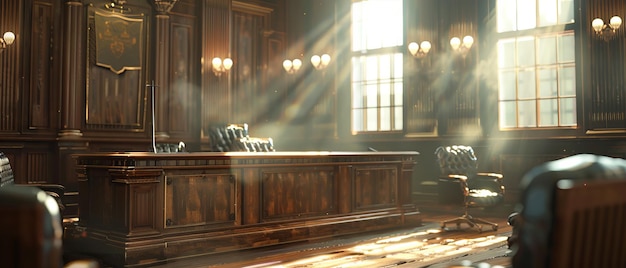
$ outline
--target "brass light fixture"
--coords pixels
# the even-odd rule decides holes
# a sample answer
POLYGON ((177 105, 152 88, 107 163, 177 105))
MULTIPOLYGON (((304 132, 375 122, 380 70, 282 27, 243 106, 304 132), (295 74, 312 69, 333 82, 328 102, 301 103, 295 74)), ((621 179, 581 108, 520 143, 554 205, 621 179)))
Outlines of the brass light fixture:
POLYGON ((472 46, 474 42, 474 38, 472 36, 468 35, 461 40, 460 38, 456 37, 451 38, 450 43, 450 44, 454 51, 458 52, 459 53, 464 57, 467 55, 472 46))
POLYGON ((311 57, 311 62, 314 67, 318 70, 320 70, 326 68, 329 64, 331 60, 331 59, 330 55, 326 54, 324 54, 320 56, 319 55, 315 55, 311 57))
POLYGON ((3 34, 2 38, 0 38, 0 52, 4 51, 5 48, 7 48, 7 46, 12 45, 15 39, 15 34, 12 32, 8 31, 3 34))
POLYGON ((222 59, 218 57, 216 57, 212 59, 212 68, 215 75, 219 77, 220 76, 224 73, 228 72, 232 67, 233 63, 232 59, 228 58, 222 59))
POLYGON ((409 43, 408 48, 408 49, 411 54, 412 55, 417 58, 423 58, 427 55, 430 50, 432 46, 430 42, 428 41, 423 41, 419 44, 415 42, 413 42, 409 43))
POLYGON ((299 59, 295 59, 291 60, 287 59, 288 60, 283 61, 283 67, 288 74, 293 74, 297 72, 300 68, 302 65, 302 61, 299 59))
POLYGON ((604 23, 603 19, 597 18, 592 21, 592 27, 597 37, 605 41, 608 41, 614 38, 617 30, 618 30, 622 23, 622 19, 618 16, 613 16, 610 20, 608 25, 604 23))

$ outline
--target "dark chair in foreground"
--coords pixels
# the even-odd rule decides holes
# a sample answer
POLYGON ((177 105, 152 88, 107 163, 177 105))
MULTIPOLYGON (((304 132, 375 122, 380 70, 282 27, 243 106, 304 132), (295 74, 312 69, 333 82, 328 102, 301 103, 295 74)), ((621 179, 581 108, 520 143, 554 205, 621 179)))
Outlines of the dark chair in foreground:
POLYGON ((515 252, 512 261, 513 267, 518 268, 566 267, 570 268, 587 267, 626 267, 626 160, 611 157, 582 154, 546 163, 530 170, 522 179, 522 187, 521 210, 517 212, 516 226, 519 230, 519 236, 512 248, 515 252))
POLYGON ((0 188, 0 241, 0 254, 3 267, 61 267, 63 263, 61 218, 59 208, 55 200, 39 188, 30 186, 19 187, 14 185, 8 185, 0 188))
POLYGON ((503 175, 495 173, 484 173, 478 172, 477 159, 472 148, 468 146, 453 145, 455 146, 440 147, 436 149, 435 153, 437 157, 440 169, 442 174, 439 179, 438 183, 439 195, 439 201, 443 204, 457 204, 464 207, 464 215, 453 219, 443 221, 440 226, 444 228, 449 224, 456 224, 458 229, 464 223, 482 232, 482 225, 489 225, 495 231, 499 226, 495 223, 472 217, 469 213, 469 209, 473 207, 490 207, 499 204, 503 201, 504 193, 504 187, 502 183, 503 175))

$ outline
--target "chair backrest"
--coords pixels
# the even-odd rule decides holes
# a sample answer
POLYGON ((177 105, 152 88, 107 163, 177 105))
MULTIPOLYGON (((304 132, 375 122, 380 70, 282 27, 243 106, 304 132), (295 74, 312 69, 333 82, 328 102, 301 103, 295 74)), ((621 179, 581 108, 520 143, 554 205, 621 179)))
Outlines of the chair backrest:
POLYGON ((8 158, 4 153, 0 152, 0 187, 15 183, 14 182, 14 178, 12 169, 8 158))
POLYGON ((544 267, 626 267, 626 184, 626 160, 602 156, 582 154, 546 163, 534 168, 523 177, 522 184, 523 193, 521 203, 519 234, 512 262, 514 268, 529 267, 539 268, 544 267))
POLYGON ((245 124, 215 124, 210 126, 207 130, 209 138, 210 150, 216 152, 275 152, 273 138, 266 138, 250 137, 248 133, 248 125, 244 123, 245 124))
POLYGON ((63 263, 61 218, 58 206, 55 200, 37 187, 8 185, 0 188, 0 254, 3 267, 61 267, 63 263))
POLYGON ((435 152, 441 172, 444 175, 454 174, 459 175, 466 175, 471 176, 476 174, 478 166, 477 159, 471 146, 453 145, 452 146, 438 147, 435 152))

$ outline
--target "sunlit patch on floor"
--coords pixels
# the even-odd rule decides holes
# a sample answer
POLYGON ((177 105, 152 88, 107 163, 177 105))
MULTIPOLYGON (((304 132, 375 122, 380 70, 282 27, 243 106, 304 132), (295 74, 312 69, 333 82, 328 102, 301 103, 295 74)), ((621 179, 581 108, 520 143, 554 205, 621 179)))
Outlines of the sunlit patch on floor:
POLYGON ((279 263, 268 263, 264 266, 256 265, 247 268, 265 267, 270 268, 300 268, 313 267, 317 268, 332 267, 378 267, 401 266, 405 264, 410 267, 417 262, 435 262, 439 259, 449 259, 456 256, 461 257, 471 251, 487 250, 506 245, 507 236, 490 234, 486 235, 472 235, 471 238, 443 239, 439 237, 440 230, 432 230, 408 233, 385 238, 372 242, 366 242, 338 251, 304 257, 300 259, 286 261, 279 263))

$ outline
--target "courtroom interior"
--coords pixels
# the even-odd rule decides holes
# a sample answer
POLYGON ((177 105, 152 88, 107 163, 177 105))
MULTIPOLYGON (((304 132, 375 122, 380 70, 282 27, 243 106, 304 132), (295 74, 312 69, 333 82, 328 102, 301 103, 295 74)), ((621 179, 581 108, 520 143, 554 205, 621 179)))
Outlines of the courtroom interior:
POLYGON ((626 199, 615 191, 626 190, 626 57, 626 1, 620 0, 60 0, 1 0, 0 5, 0 205, 1 256, 13 267, 68 267, 73 263, 93 267, 442 267, 486 262, 493 267, 626 267, 626 231, 626 199), (383 244, 399 251, 381 254, 374 246, 383 244))

